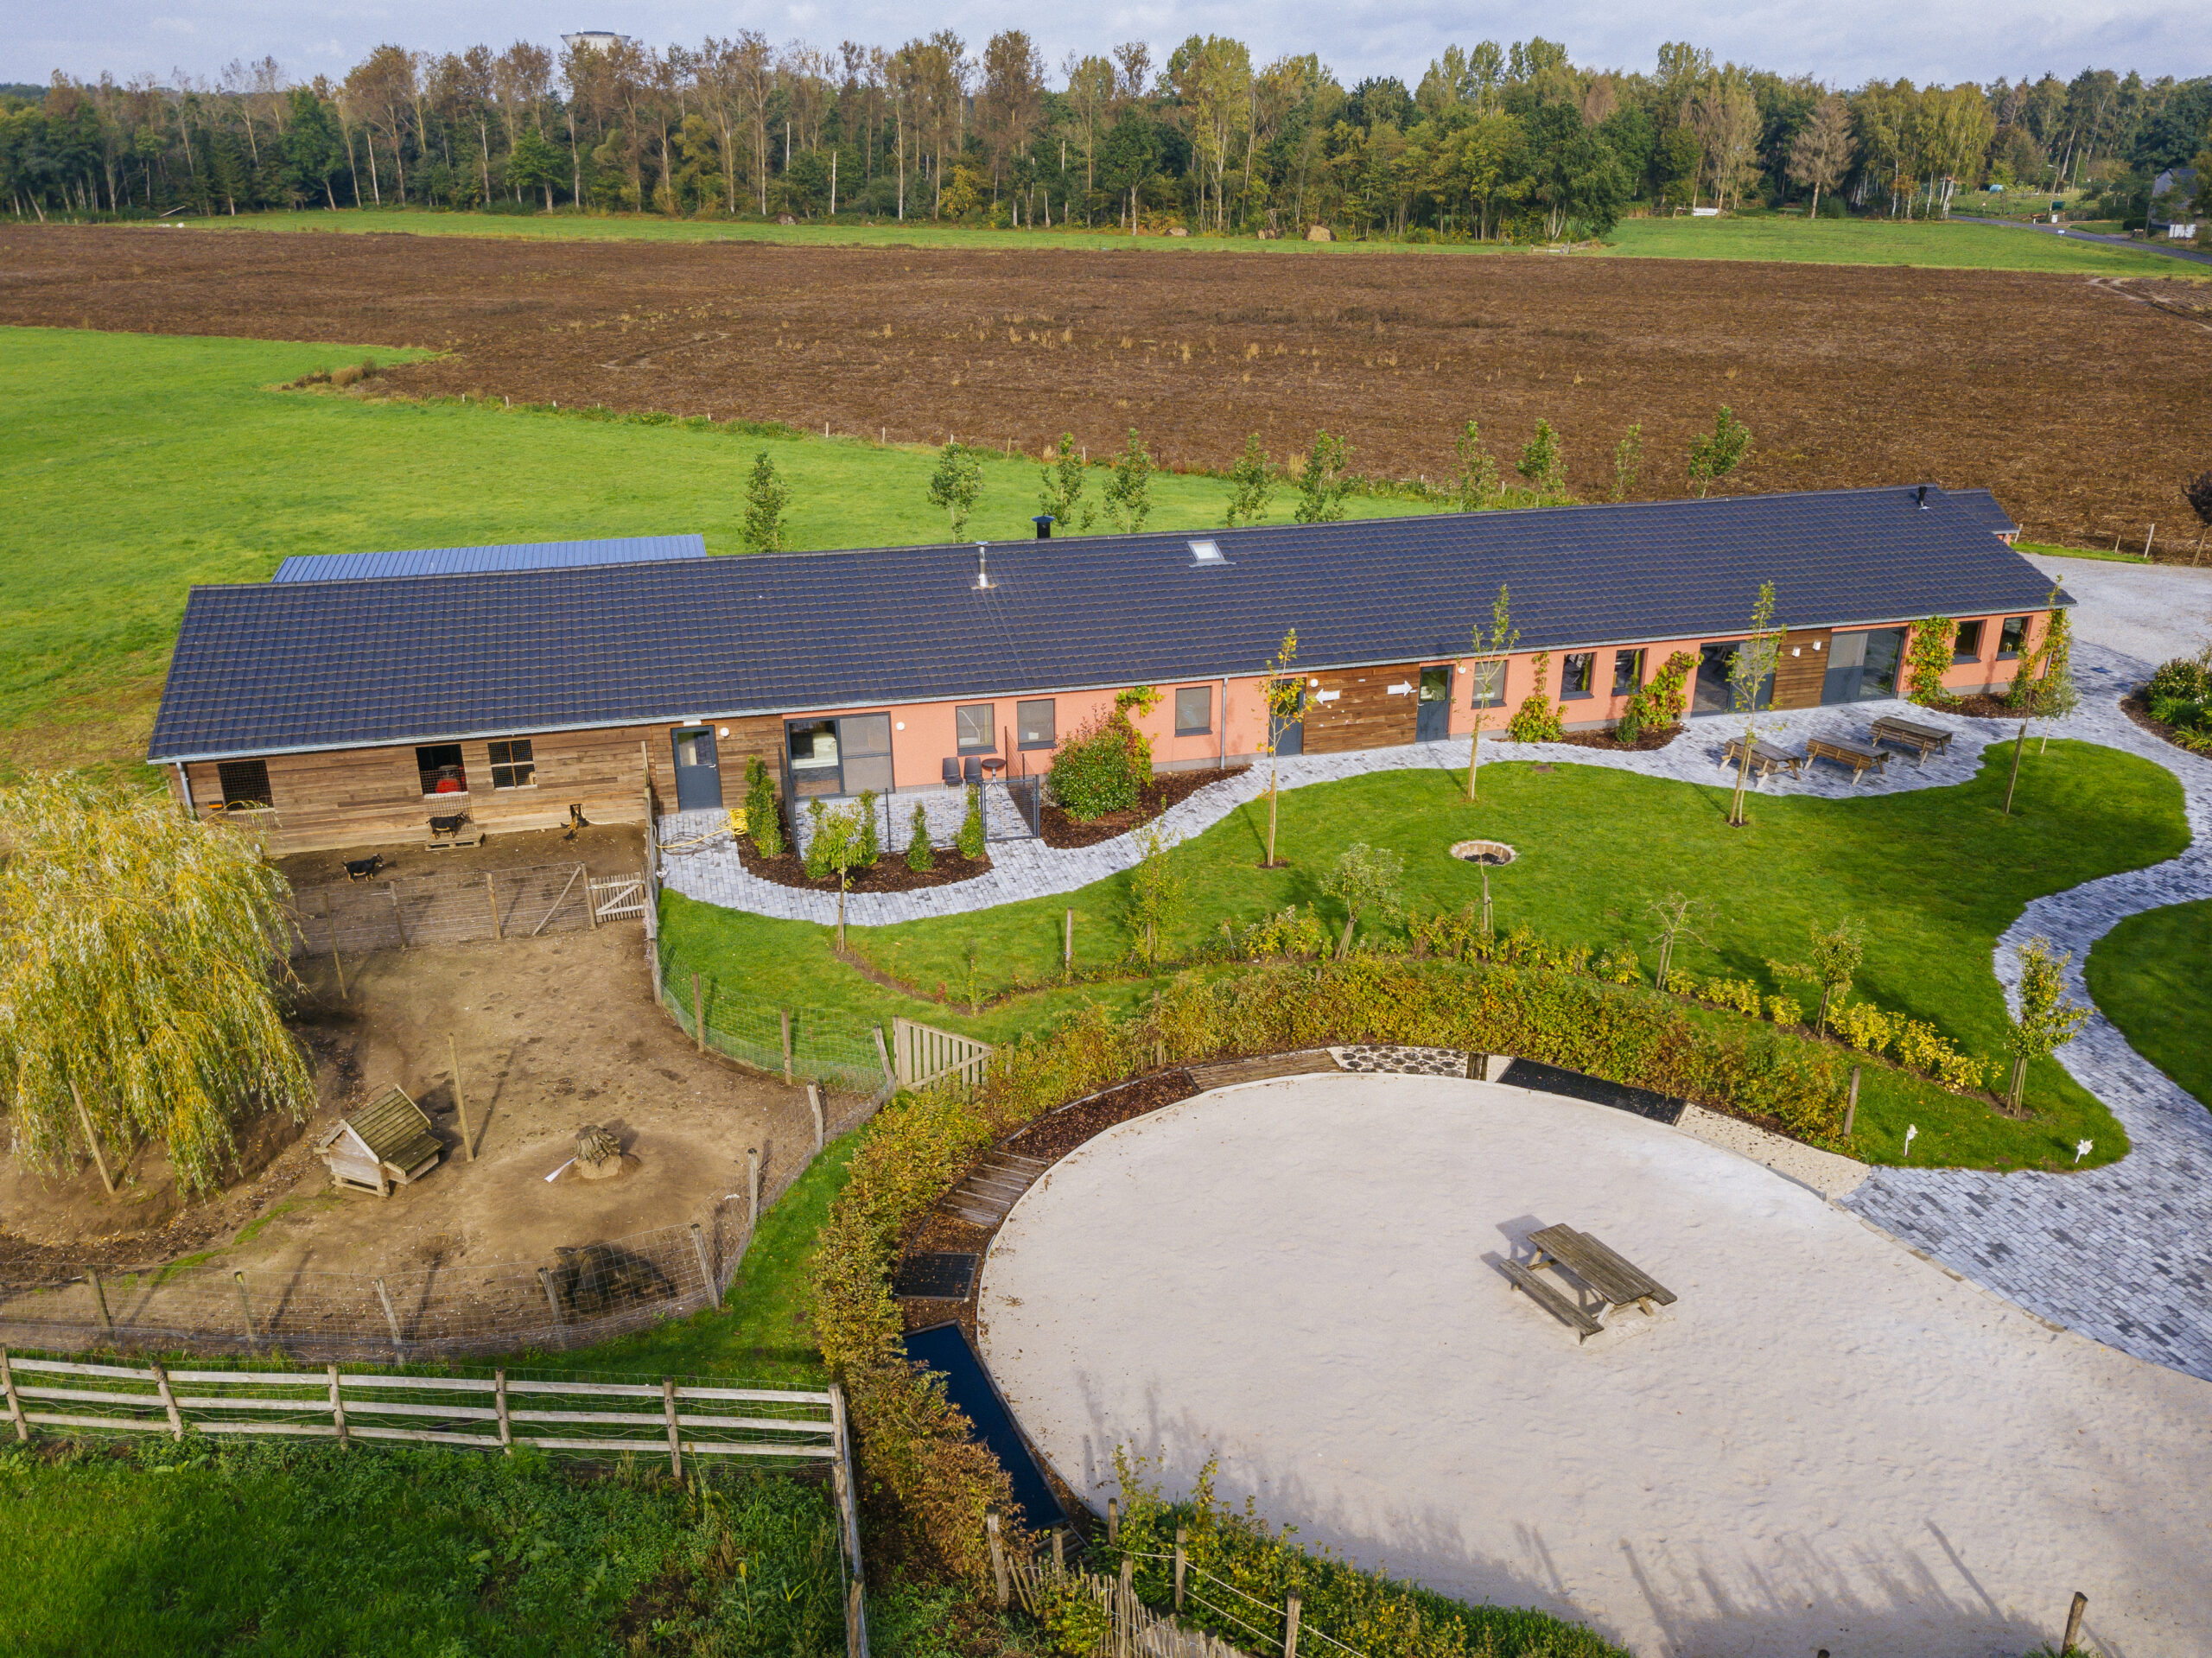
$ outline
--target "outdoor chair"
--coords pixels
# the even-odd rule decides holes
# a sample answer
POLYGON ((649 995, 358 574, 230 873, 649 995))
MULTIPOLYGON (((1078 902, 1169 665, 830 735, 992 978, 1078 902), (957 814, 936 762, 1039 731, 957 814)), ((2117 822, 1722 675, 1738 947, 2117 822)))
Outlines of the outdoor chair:
POLYGON ((956 757, 948 757, 943 759, 941 774, 943 785, 948 788, 958 788, 962 780, 961 760, 956 757))
POLYGON ((980 756, 969 756, 962 762, 962 781, 969 786, 980 786, 983 780, 982 760, 980 756))

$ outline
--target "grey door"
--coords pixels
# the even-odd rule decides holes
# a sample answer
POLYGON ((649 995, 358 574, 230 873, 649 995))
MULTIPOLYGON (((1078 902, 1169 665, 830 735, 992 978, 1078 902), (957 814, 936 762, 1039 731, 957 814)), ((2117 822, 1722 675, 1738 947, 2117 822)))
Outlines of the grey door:
POLYGON ((1274 753, 1280 758, 1302 754, 1306 689, 1302 684, 1298 688, 1296 708, 1286 715, 1270 713, 1274 753))
POLYGON ((1703 645, 1694 684, 1691 715, 1700 715, 1728 712, 1732 705, 1732 695, 1728 678, 1738 648, 1738 642, 1703 645))
POLYGON ((842 792, 851 796, 871 791, 881 794, 893 790, 890 718, 887 714, 842 717, 838 721, 842 792))
POLYGON ((1419 686, 1415 740, 1423 742, 1445 740, 1449 735, 1452 668, 1446 664, 1422 667, 1419 686))
POLYGON ((678 810, 720 809, 723 804, 713 730, 702 727, 677 729, 673 736, 678 810))
POLYGON ((1829 659, 1822 682, 1821 702, 1826 706, 1889 697, 1896 693, 1905 630, 1894 628, 1833 634, 1829 646, 1829 659))

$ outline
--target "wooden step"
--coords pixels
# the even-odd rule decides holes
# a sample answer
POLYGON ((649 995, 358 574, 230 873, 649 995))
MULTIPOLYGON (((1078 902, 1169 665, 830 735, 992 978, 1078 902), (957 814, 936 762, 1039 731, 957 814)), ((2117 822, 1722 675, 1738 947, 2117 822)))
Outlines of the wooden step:
POLYGON ((1325 1049, 1261 1056, 1190 1066, 1187 1071, 1198 1089, 1202 1092, 1237 1083, 1299 1075, 1336 1072, 1341 1069, 1325 1049))

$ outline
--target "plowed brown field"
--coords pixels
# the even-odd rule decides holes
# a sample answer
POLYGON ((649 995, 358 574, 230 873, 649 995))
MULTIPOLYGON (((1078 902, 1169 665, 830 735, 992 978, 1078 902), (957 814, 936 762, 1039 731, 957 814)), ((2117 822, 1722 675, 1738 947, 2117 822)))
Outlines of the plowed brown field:
POLYGON ((434 346, 449 354, 393 373, 397 389, 739 416, 935 444, 946 436, 1036 448, 1065 429, 1098 453, 1134 424, 1169 465, 1221 468, 1253 431, 1280 457, 1323 426, 1351 439, 1361 472, 1440 479, 1453 468, 1452 436, 1470 415, 1509 456, 1540 416, 1562 430, 1580 492, 1601 499, 1611 486, 1613 445, 1639 422, 1648 461, 1637 494, 1681 493, 1687 443, 1725 402, 1755 430, 1756 455, 1730 487, 1768 490, 1916 481, 1993 488, 2037 538, 2139 543, 2150 524, 2195 530, 2181 484, 2212 463, 2212 330, 2200 286, 2027 273, 1506 256, 1288 259, 1243 254, 811 249, 765 244, 530 243, 451 237, 192 234, 170 229, 0 229, 0 322, 434 346))

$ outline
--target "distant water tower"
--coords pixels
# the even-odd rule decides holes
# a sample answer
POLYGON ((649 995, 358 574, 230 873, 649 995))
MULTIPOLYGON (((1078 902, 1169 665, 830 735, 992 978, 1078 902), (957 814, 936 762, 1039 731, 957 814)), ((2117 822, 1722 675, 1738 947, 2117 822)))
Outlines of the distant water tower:
POLYGON ((633 37, 606 31, 591 30, 563 35, 562 38, 565 46, 572 49, 582 48, 603 53, 610 51, 619 44, 637 44, 633 37))

